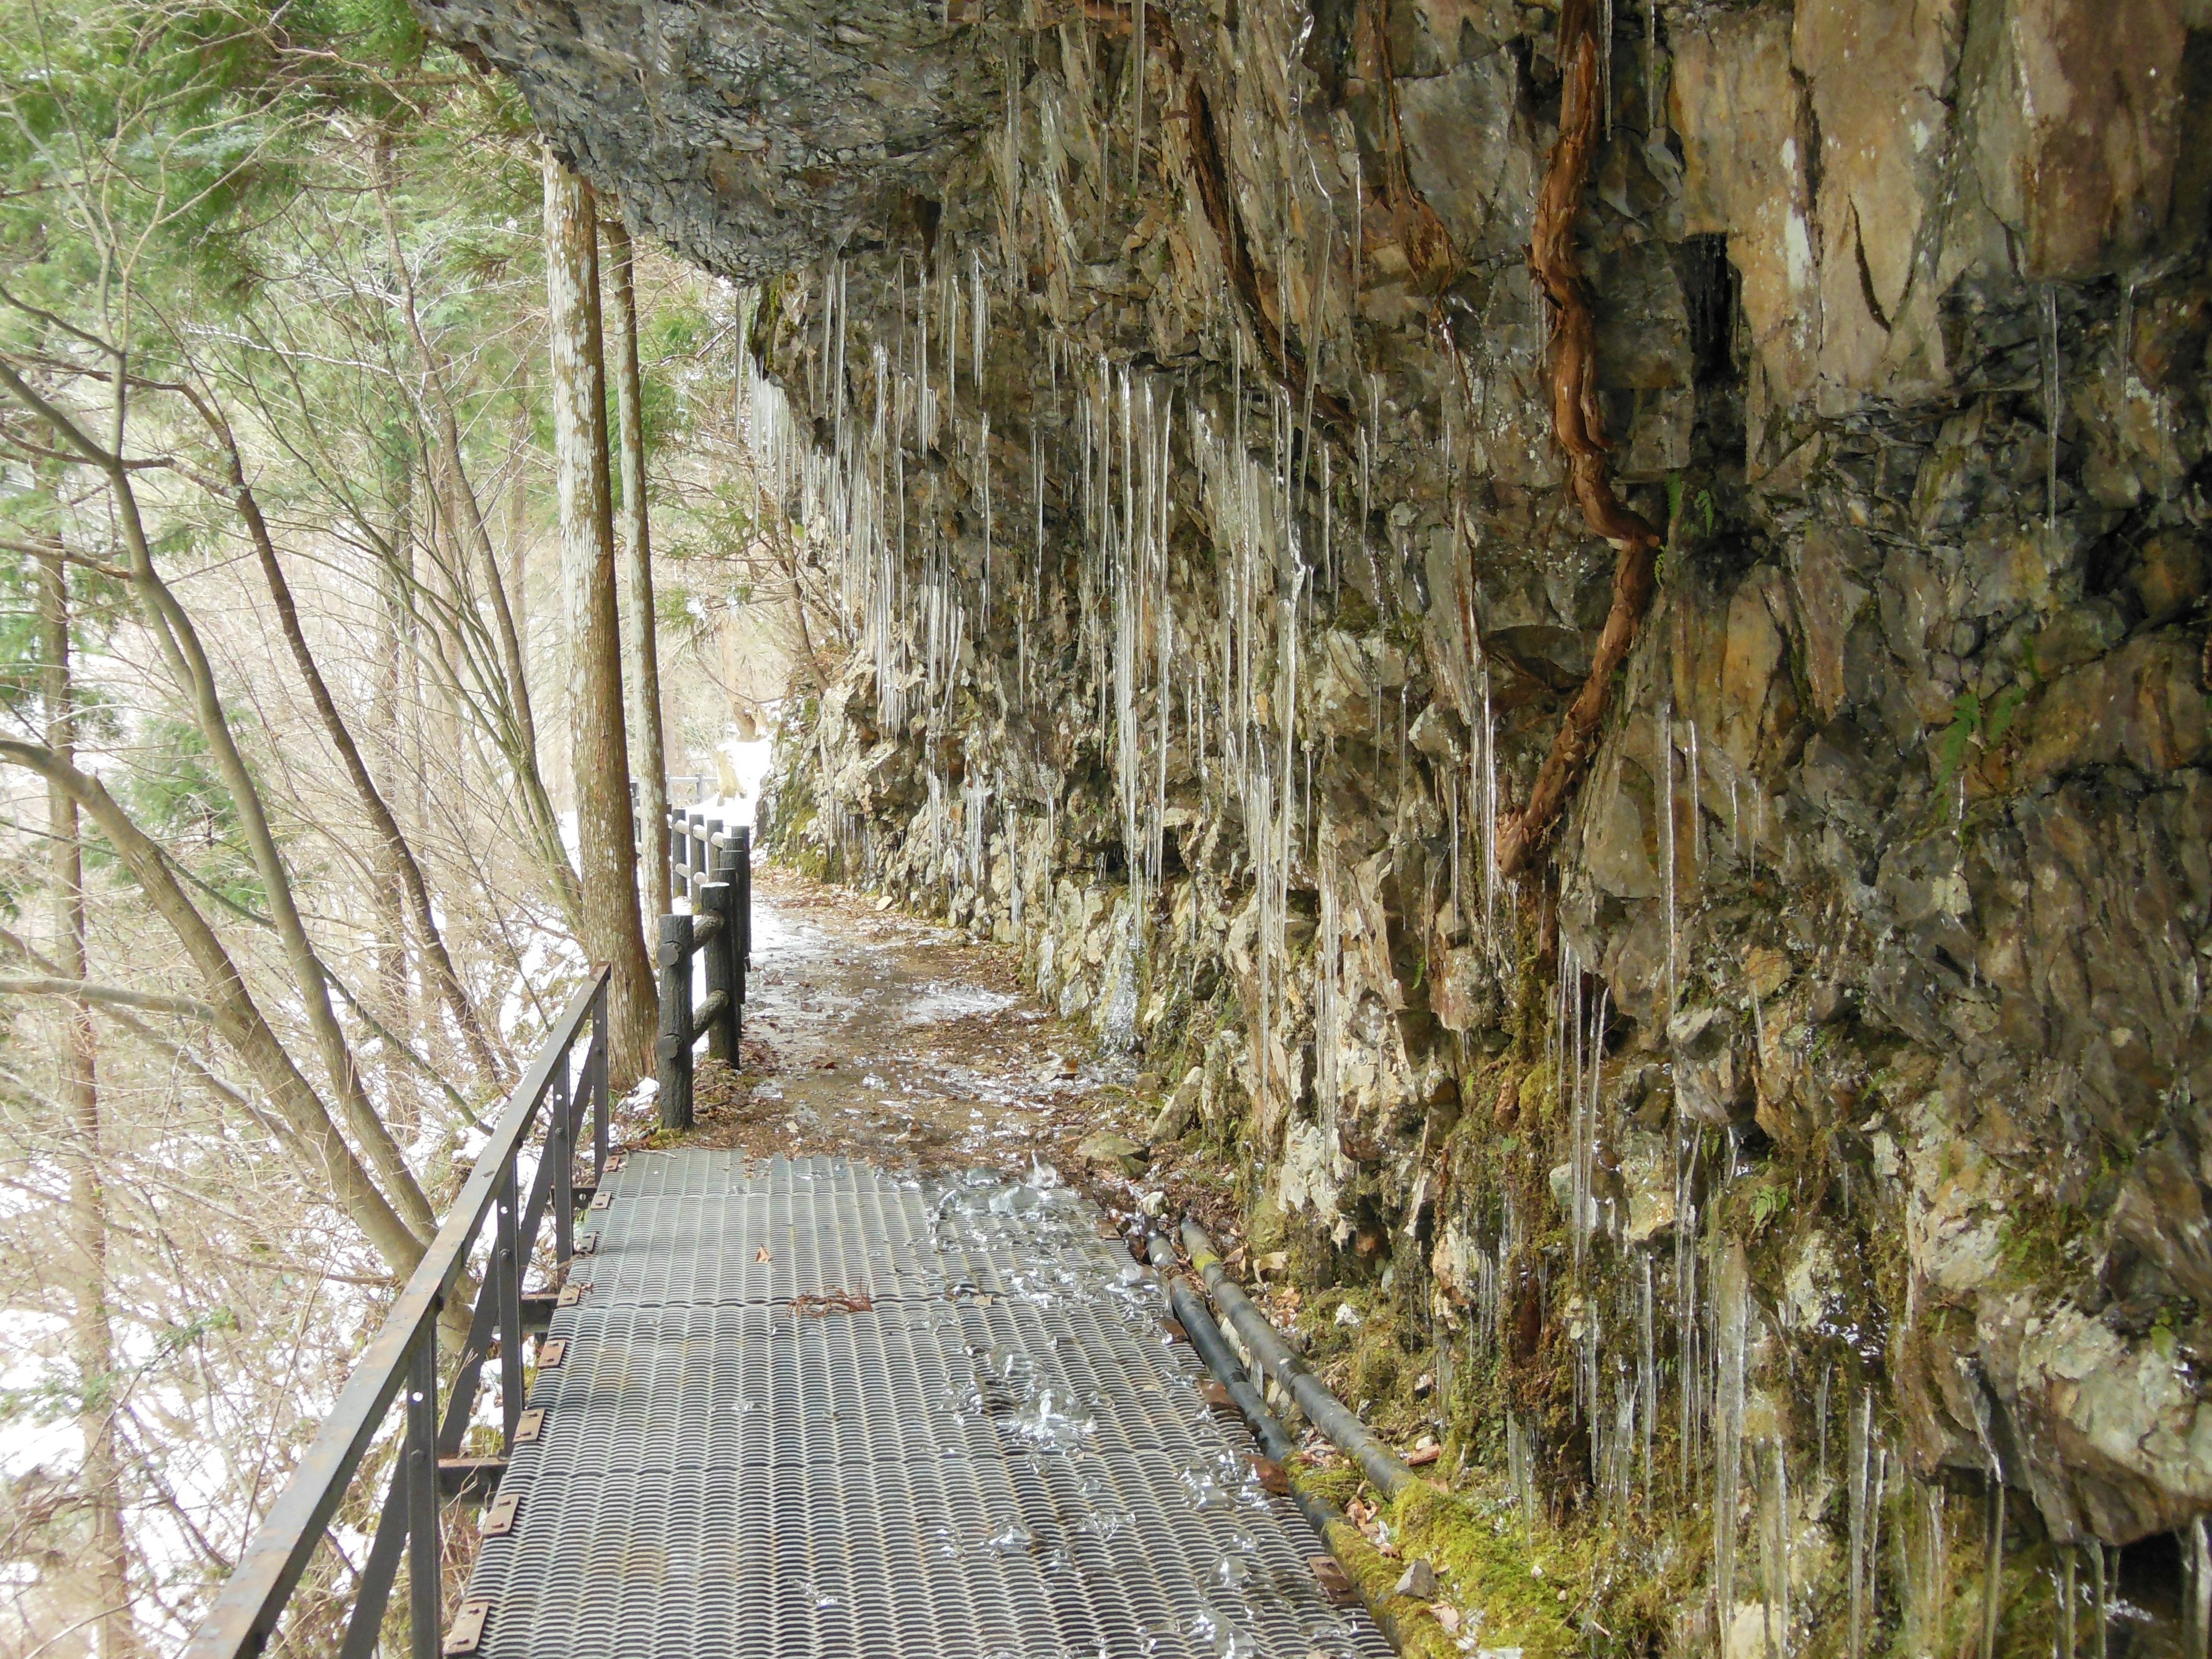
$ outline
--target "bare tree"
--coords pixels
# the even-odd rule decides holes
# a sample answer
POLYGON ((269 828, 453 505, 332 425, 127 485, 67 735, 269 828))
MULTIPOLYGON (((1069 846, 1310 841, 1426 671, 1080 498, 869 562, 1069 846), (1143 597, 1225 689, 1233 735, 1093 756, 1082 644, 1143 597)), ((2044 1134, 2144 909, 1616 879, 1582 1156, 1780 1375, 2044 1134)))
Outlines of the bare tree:
POLYGON ((163 850, 140 830, 100 781, 59 758, 44 744, 0 737, 0 763, 24 767, 68 794, 94 821, 191 957, 208 997, 216 1030, 255 1078, 293 1133, 314 1158, 319 1184, 362 1231, 398 1277, 412 1271, 424 1248, 340 1136, 322 1101, 296 1066, 256 1003, 228 950, 191 900, 163 850))
POLYGON ((612 968, 611 1079, 623 1089, 649 1069, 658 1018, 652 973, 641 933, 621 672, 621 649, 608 454, 595 211, 589 186, 547 149, 543 165, 551 382, 567 623, 573 775, 582 876, 581 933, 587 951, 612 968))
MULTIPOLYGON (((428 424, 433 435, 430 453, 437 484, 433 498, 443 506, 447 530, 456 544, 457 569, 473 556, 494 614, 505 684, 503 701, 512 710, 516 732, 509 753, 532 832, 562 898, 580 927, 580 899, 540 771, 536 724, 523 653, 524 643, 492 542, 483 506, 462 453, 459 426, 444 359, 422 328, 412 274, 402 246, 390 179, 389 135, 380 132, 371 150, 371 168, 403 313, 418 362, 428 424)), ((518 546, 510 560, 519 565, 521 556, 518 546)))
MULTIPOLYGON (((82 987, 88 975, 86 915, 77 805, 66 789, 50 781, 46 795, 55 964, 79 986, 65 1000, 67 1034, 61 1058, 64 1101, 69 1114, 69 1231, 75 1255, 70 1346, 78 1378, 78 1428, 84 1445, 81 1486, 89 1521, 91 1564, 99 1610, 96 1626, 100 1659, 117 1659, 137 1650, 110 1397, 115 1350, 108 1310, 107 1211, 101 1172, 102 1125, 90 997, 82 987)), ((46 741, 58 757, 73 764, 76 718, 67 573, 59 540, 37 557, 46 741)))
POLYGON ((106 484, 128 560, 128 574, 141 615, 179 689, 189 700, 198 726, 232 800, 325 1067, 349 1127, 417 1245, 432 1237, 436 1224, 427 1199, 368 1096, 331 1000, 324 967, 308 937, 259 791, 236 744, 198 629, 155 566, 133 479, 134 468, 122 447, 131 387, 122 349, 104 341, 88 340, 110 360, 112 443, 103 443, 62 407, 32 387, 13 365, 0 360, 0 385, 46 425, 62 449, 94 467, 106 484))
POLYGON ((225 473, 221 483, 246 527, 281 623, 287 646, 320 722, 377 836, 380 852, 398 877, 434 984, 463 1036, 473 1064, 485 1081, 496 1083, 507 1073, 448 953, 417 859, 372 775, 328 686, 300 624, 297 607, 257 495, 247 481, 234 435, 218 406, 188 389, 187 393, 219 447, 225 473))

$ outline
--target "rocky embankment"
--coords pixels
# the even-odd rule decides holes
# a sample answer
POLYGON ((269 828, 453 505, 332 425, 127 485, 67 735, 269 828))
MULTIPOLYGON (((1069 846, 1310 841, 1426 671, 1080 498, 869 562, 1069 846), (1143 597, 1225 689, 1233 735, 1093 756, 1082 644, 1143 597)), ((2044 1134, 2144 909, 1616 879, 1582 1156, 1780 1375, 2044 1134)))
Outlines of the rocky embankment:
POLYGON ((752 288, 742 413, 767 482, 762 528, 809 599, 813 664, 785 726, 770 839, 779 855, 1018 945, 1040 991, 1167 1079, 1156 1135, 1201 1138, 1237 1175, 1254 1247, 1337 1294, 1380 1411, 1432 1416, 1459 1480, 1572 1592, 1463 1595, 1477 1645, 1690 1654, 1954 1652, 2166 1651, 2211 1589, 2202 1516, 2212 1507, 2212 742, 2207 426, 2212 18, 2200 0, 1541 7, 1479 0, 837 8, 422 3, 435 26, 520 79, 541 120, 634 222, 752 288))

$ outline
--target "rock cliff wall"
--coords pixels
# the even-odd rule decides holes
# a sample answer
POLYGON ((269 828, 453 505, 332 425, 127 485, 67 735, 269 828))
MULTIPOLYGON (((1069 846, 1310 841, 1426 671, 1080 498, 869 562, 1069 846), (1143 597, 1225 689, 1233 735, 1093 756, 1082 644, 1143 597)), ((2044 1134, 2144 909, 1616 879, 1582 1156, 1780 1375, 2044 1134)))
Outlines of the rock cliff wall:
POLYGON ((1376 1410, 1432 1417, 1498 1527, 1577 1565, 1547 1634, 1501 1609, 1487 1629, 1593 1651, 1932 1654, 2047 1651, 2110 1612, 2112 1651, 2166 1651, 2211 1584, 2202 1518, 2212 1506, 2212 658, 2208 658, 2212 14, 2202 0, 1843 0, 1592 8, 1591 161, 1571 217, 1546 216, 1577 66, 1557 9, 1501 0, 1284 0, 757 8, 422 0, 436 27, 520 80, 543 124, 646 231, 757 287, 742 407, 777 504, 763 524, 830 623, 783 738, 775 847, 1018 946, 1042 991, 1168 1082, 1161 1133, 1199 1136, 1241 1170, 1252 1243, 1361 1318, 1376 1410), (1635 546, 1607 540, 1556 433, 1565 419, 1603 435, 1598 472, 1659 543, 1649 606, 1615 602, 1635 546), (1528 249, 1554 234, 1589 299, 1589 374, 1561 374, 1563 305, 1533 284, 1528 249), (1556 824, 1526 811, 1547 754, 1576 750, 1556 824), (1587 745, 1560 742, 1574 701, 1601 715, 1587 745), (1608 620, 1633 647, 1606 672, 1608 620))

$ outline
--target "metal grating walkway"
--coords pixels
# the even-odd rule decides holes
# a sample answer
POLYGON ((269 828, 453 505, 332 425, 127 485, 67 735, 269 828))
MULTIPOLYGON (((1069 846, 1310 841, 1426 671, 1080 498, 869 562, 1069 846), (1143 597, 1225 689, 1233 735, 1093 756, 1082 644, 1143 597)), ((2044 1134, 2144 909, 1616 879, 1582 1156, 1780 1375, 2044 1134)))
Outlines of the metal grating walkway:
POLYGON ((1329 1607, 1304 1561, 1322 1547, 1285 1500, 1267 1497, 1249 1473, 1249 1438, 1208 1412, 1189 1350, 1164 1340, 1159 1293, 1121 1248, 1094 1235, 1095 1209, 1070 1190, 981 1175, 925 1183, 835 1158, 756 1163, 736 1152, 635 1152, 605 1181, 610 1206, 583 1217, 594 1247, 571 1270, 583 1298, 556 1313, 548 1340, 566 1342, 562 1364, 539 1370, 528 1403, 546 1412, 541 1438, 517 1447, 501 1492, 520 1499, 512 1532, 485 1539, 466 1595, 489 1606, 480 1650, 498 1659, 1343 1659, 1390 1652, 1364 1613, 1329 1607), (810 1312, 805 1297, 866 1297, 865 1310, 810 1312))

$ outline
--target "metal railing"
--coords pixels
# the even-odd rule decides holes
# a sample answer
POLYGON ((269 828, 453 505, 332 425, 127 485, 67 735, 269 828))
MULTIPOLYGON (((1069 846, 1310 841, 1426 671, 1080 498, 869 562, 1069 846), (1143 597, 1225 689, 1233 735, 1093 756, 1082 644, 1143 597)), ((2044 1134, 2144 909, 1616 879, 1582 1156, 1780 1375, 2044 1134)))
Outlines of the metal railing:
POLYGON ((185 1659, 247 1659, 268 1644, 396 1397, 405 1390, 405 1441, 355 1595, 341 1659, 372 1659, 401 1560, 409 1565, 410 1659, 437 1659, 442 1644, 441 1496, 484 1497, 496 1484, 507 1457, 461 1457, 482 1376, 496 1338, 504 1451, 510 1453, 523 1426, 525 1334, 549 1323, 572 1253, 574 1206, 594 1196, 608 1161, 608 969, 601 966, 569 1001, 514 1090, 440 1231, 409 1279, 324 1425, 185 1650, 185 1659), (440 1314, 460 1285, 482 1226, 495 1208, 496 1232, 442 1414, 437 1406, 440 1314), (521 1285, 549 1209, 553 1224, 556 1284, 533 1294, 521 1285), (542 1115, 545 1132, 526 1203, 519 1200, 519 1160, 542 1115), (574 1184, 575 1139, 587 1103, 591 1111, 592 1185, 574 1184), (580 1066, 573 1056, 588 1031, 580 1066))
POLYGON ((663 915, 659 921, 656 963, 659 977, 660 1023, 656 1050, 659 1120, 664 1129, 687 1130, 694 1124, 694 1050, 702 1035, 708 1038, 709 1055, 735 1068, 739 1061, 747 966, 750 950, 750 829, 730 827, 691 810, 677 808, 666 816, 672 888, 690 905, 690 913, 663 915), (695 1000, 694 957, 703 967, 703 998, 695 1000))

